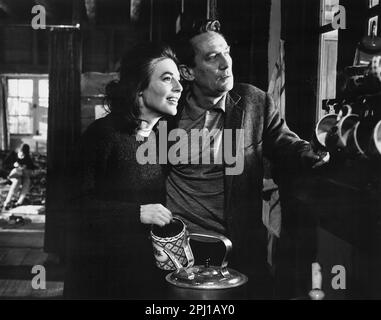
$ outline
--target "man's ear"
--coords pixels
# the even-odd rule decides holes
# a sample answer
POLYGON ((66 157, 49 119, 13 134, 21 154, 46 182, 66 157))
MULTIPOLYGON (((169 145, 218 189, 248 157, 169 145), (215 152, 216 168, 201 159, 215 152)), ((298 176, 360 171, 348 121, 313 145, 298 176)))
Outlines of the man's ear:
POLYGON ((195 77, 194 78, 193 70, 189 67, 183 64, 179 65, 179 70, 181 75, 184 80, 189 81, 193 81, 195 77))

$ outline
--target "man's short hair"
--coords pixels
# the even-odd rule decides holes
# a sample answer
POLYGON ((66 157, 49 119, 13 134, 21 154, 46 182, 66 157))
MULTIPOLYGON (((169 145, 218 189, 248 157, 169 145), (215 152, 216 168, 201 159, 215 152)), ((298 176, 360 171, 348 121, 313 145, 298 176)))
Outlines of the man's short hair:
POLYGON ((182 20, 181 29, 175 38, 173 45, 178 58, 180 62, 180 64, 184 64, 190 67, 194 67, 195 63, 195 53, 193 45, 191 43, 191 39, 198 35, 208 32, 215 32, 223 36, 221 32, 220 33, 221 25, 218 20, 210 20, 212 19, 195 21, 193 20, 186 20, 186 18, 182 20))

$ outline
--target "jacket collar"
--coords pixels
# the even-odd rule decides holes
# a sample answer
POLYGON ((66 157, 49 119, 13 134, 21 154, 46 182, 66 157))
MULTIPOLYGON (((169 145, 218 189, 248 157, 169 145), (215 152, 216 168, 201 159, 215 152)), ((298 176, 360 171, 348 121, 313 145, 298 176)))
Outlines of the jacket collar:
MULTIPOLYGON (((188 98, 189 95, 190 97, 190 90, 187 90, 182 96, 179 103, 177 113, 175 117, 175 123, 178 123, 181 118, 181 116, 183 111, 188 111, 188 115, 190 116, 192 120, 196 120, 201 114, 201 110, 203 111, 204 109, 198 107, 196 108, 201 109, 194 112, 193 111, 189 112, 188 110, 183 110, 188 108, 186 108, 186 106, 188 98)), ((234 92, 234 89, 233 89, 226 94, 224 110, 226 114, 228 114, 232 113, 233 109, 237 108, 241 110, 242 110, 242 106, 239 103, 240 99, 241 101, 241 96, 234 92)), ((218 104, 223 101, 220 100, 217 104, 218 104)), ((226 126, 226 121, 225 124, 226 126)))

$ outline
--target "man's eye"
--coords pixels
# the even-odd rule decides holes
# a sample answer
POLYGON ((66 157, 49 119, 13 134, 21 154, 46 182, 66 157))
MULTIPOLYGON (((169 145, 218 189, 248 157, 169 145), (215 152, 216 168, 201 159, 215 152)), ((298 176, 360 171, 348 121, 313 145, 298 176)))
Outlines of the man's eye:
POLYGON ((163 81, 168 82, 172 81, 171 80, 171 77, 167 76, 168 77, 164 77, 163 80, 163 81))
POLYGON ((217 56, 217 54, 211 54, 213 55, 209 55, 207 58, 207 60, 214 60, 217 56))

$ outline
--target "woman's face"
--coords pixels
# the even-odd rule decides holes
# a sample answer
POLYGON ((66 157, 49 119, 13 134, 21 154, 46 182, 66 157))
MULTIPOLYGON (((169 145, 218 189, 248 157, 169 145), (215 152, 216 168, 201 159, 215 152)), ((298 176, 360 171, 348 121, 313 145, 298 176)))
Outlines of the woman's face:
POLYGON ((177 66, 173 60, 168 58, 153 63, 153 68, 148 87, 139 94, 141 103, 143 110, 142 109, 143 116, 151 115, 154 116, 161 116, 164 114, 175 115, 177 112, 177 105, 183 89, 179 81, 180 79, 180 75, 177 66))
POLYGON ((17 152, 18 157, 19 159, 23 159, 25 155, 24 154, 21 148, 19 148, 17 152))

